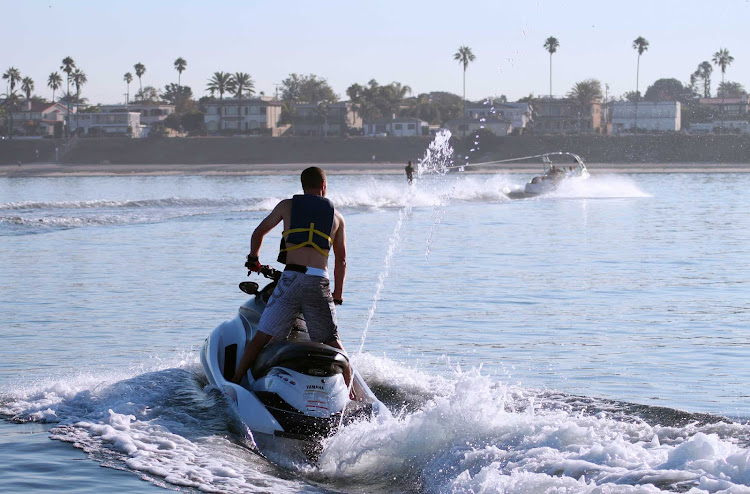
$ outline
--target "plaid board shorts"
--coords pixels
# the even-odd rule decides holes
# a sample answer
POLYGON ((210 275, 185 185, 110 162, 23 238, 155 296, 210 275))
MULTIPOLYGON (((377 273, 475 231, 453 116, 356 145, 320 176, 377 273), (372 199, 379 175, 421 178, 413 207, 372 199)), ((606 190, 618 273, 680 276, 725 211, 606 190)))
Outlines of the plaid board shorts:
POLYGON ((310 339, 315 342, 326 343, 338 338, 336 313, 330 289, 330 282, 326 277, 305 274, 293 271, 284 271, 262 314, 259 325, 259 331, 275 337, 287 337, 300 311, 304 316, 310 339))

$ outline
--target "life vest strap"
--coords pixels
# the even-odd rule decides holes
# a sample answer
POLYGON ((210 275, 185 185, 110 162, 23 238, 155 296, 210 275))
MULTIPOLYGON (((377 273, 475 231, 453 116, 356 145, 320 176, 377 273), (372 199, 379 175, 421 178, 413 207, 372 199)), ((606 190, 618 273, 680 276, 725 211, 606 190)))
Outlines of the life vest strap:
POLYGON ((315 223, 311 223, 309 227, 305 228, 300 228, 290 229, 282 232, 282 237, 286 237, 290 234, 295 233, 301 233, 308 232, 308 238, 305 242, 281 249, 280 252, 286 252, 296 250, 308 246, 312 247, 328 258, 330 252, 317 245, 313 240, 313 236, 316 234, 322 237, 328 241, 330 245, 333 245, 333 239, 324 232, 315 229, 315 223))

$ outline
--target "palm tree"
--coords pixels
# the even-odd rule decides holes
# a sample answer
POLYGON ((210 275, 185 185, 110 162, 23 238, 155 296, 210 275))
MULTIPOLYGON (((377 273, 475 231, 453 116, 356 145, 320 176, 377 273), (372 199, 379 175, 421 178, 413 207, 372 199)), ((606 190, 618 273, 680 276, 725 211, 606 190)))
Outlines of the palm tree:
POLYGON ((243 94, 253 95, 255 93, 254 88, 254 82, 248 73, 238 72, 230 76, 229 90, 238 98, 238 130, 242 130, 241 101, 243 94))
POLYGON ((133 78, 132 74, 130 72, 126 72, 124 75, 123 79, 126 83, 126 106, 128 105, 129 101, 129 84, 132 82, 133 78))
POLYGON ((178 94, 176 100, 176 105, 178 113, 182 107, 181 106, 182 91, 181 88, 181 73, 185 70, 187 65, 187 61, 181 57, 178 57, 174 62, 174 67, 178 72, 178 94))
POLYGON ((137 77, 138 77, 140 90, 142 93, 143 89, 142 84, 142 79, 141 81, 142 76, 146 71, 146 66, 139 62, 134 65, 134 69, 137 77))
POLYGON ((62 78, 58 72, 52 72, 49 76, 47 81, 48 87, 52 89, 53 93, 52 101, 54 104, 55 98, 55 94, 56 90, 60 88, 62 83, 62 78))
POLYGON ((317 102, 316 113, 321 120, 320 137, 327 137, 328 127, 329 103, 324 100, 317 102))
POLYGON ((380 86, 379 89, 380 96, 382 97, 383 105, 388 112, 389 116, 395 114, 399 109, 404 98, 407 94, 411 94, 412 90, 410 86, 402 84, 398 82, 394 82, 387 86, 380 86))
POLYGON ((699 64, 697 71, 698 76, 703 79, 704 83, 704 98, 709 98, 711 95, 711 76, 713 69, 711 65, 708 61, 704 61, 699 64))
MULTIPOLYGON (((728 50, 723 48, 714 54, 712 61, 713 63, 721 68, 722 76, 722 82, 720 87, 724 85, 724 79, 726 68, 729 65, 733 62, 734 58, 730 55, 728 50)), ((722 101, 721 111, 722 119, 722 129, 724 125, 723 119, 724 111, 723 98, 722 101)), ((718 91, 717 94, 718 97, 718 91)))
POLYGON ((363 100, 362 102, 364 88, 357 83, 356 83, 347 88, 346 93, 349 98, 352 105, 352 110, 355 116, 355 121, 357 116, 357 115, 361 116, 360 110, 363 100))
MULTIPOLYGON (((67 95, 70 96, 70 83, 71 75, 76 67, 76 65, 72 57, 67 57, 62 60, 61 70, 66 73, 67 77, 67 95)), ((69 117, 70 111, 70 98, 67 101, 67 110, 66 119, 67 123, 66 128, 66 133, 69 137, 69 129, 70 121, 69 117)))
POLYGON ((472 51, 470 47, 466 46, 460 46, 458 50, 454 55, 454 60, 457 60, 463 67, 463 90, 462 113, 462 118, 464 117, 465 111, 465 102, 466 98, 465 93, 465 76, 468 65, 475 60, 475 56, 472 51))
POLYGON ((21 85, 22 91, 25 93, 27 101, 31 99, 31 94, 35 88, 33 79, 29 77, 24 77, 22 80, 22 87, 21 85))
POLYGON ((177 72, 178 70, 178 86, 181 86, 181 73, 185 70, 187 65, 187 61, 181 57, 178 57, 174 62, 174 67, 177 72))
POLYGON ((76 89, 76 98, 80 98, 80 88, 88 82, 86 74, 80 69, 76 69, 72 76, 74 85, 76 89))
POLYGON ((76 114, 77 132, 79 127, 78 122, 78 106, 81 101, 80 94, 81 87, 88 82, 86 74, 80 69, 76 69, 72 76, 73 78, 74 85, 76 89, 76 114))
POLYGON ((640 100, 639 85, 639 70, 640 58, 643 53, 648 50, 649 43, 644 37, 640 36, 634 40, 632 46, 638 52, 637 65, 636 95, 635 112, 635 132, 637 133, 638 100, 640 100))
POLYGON ((734 57, 732 57, 727 49, 721 49, 715 53, 712 60, 713 64, 721 68, 722 76, 722 84, 724 83, 724 79, 726 68, 734 61, 734 57))
POLYGON ((546 40, 543 46, 549 52, 550 56, 550 98, 552 98, 552 56, 556 51, 559 46, 559 42, 556 37, 550 36, 546 40))
MULTIPOLYGON (((574 99, 579 107, 579 133, 580 131, 580 116, 594 103, 602 100, 601 82, 595 79, 589 79, 577 83, 572 87, 567 96, 570 98, 574 99)), ((590 111, 586 113, 590 114, 590 111)))
POLYGON ((8 119, 8 135, 11 139, 13 135, 13 113, 19 97, 15 93, 15 85, 22 80, 19 68, 11 67, 1 76, 8 81, 9 89, 6 90, 6 99, 5 103, 8 109, 9 118, 8 119))
POLYGON ((16 84, 21 82, 22 78, 19 69, 11 67, 1 76, 8 81, 9 88, 6 92, 6 96, 9 97, 14 93, 16 84))
POLYGON ((219 131, 222 127, 223 95, 223 94, 231 88, 231 81, 232 77, 231 74, 222 72, 215 72, 209 82, 206 88, 211 92, 212 96, 216 92, 218 92, 220 97, 219 114, 219 131))
POLYGON ((695 95, 697 92, 696 83, 697 85, 697 80, 700 76, 700 72, 701 71, 697 70, 691 74, 689 80, 689 86, 691 94, 691 95, 695 95))

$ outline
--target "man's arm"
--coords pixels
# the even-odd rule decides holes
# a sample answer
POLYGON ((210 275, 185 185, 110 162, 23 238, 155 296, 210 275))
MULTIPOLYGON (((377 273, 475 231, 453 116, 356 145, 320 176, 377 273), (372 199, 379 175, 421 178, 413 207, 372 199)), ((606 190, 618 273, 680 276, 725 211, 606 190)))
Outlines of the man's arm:
POLYGON ((343 300, 343 295, 344 282, 346 274, 346 244, 345 225, 343 216, 339 215, 339 226, 333 240, 333 249, 335 258, 334 273, 334 282, 335 284, 333 294, 334 300, 343 300))
POLYGON ((289 206, 290 200, 286 199, 278 203, 271 213, 265 218, 261 222, 254 231, 251 238, 251 246, 249 255, 257 258, 265 235, 278 225, 283 219, 283 214, 289 206))

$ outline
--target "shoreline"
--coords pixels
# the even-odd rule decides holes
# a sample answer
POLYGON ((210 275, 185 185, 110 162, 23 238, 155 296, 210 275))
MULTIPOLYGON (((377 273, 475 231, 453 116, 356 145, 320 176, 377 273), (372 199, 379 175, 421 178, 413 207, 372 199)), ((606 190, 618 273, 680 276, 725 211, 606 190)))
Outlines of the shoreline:
MULTIPOLYGON (((14 178, 33 177, 100 176, 164 176, 168 175, 187 176, 192 175, 205 176, 216 175, 220 176, 269 175, 295 175, 308 166, 319 166, 332 175, 363 174, 404 174, 404 163, 333 163, 327 164, 311 163, 261 164, 75 164, 45 163, 29 163, 18 165, 0 165, 0 177, 14 178)), ((590 163, 586 165, 592 174, 649 173, 750 173, 750 164, 742 163, 735 164, 675 163, 642 164, 626 163, 618 164, 612 163, 602 164, 590 163)), ((497 173, 509 174, 528 173, 533 174, 541 171, 541 165, 537 163, 520 164, 516 163, 508 166, 489 166, 475 169, 467 168, 466 173, 478 174, 497 173)))

